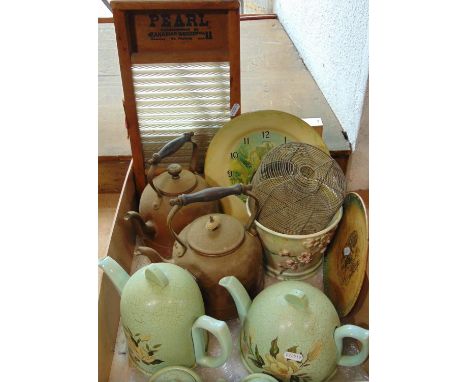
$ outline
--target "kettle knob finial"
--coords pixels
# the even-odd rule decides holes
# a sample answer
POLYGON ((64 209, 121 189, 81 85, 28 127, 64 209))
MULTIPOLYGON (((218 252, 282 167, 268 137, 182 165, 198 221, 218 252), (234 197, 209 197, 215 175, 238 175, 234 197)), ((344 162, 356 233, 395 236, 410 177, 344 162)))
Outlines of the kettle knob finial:
POLYGON ((167 168, 168 173, 172 176, 173 179, 179 179, 179 176, 182 170, 182 166, 179 164, 169 164, 167 168))
POLYGON ((210 231, 213 231, 217 229, 220 225, 220 221, 219 216, 215 215, 215 216, 210 215, 209 218, 209 219, 205 225, 205 228, 210 231))

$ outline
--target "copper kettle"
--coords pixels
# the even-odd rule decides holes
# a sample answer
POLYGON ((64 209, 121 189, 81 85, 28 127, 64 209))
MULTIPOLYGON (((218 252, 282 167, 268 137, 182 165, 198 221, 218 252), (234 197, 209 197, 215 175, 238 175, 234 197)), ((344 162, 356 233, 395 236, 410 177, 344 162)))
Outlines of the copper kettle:
MULTIPOLYGON (((167 259, 161 256, 161 260, 176 264, 184 268, 194 275, 201 289, 207 313, 218 319, 225 320, 237 317, 236 307, 228 292, 217 282, 226 275, 235 275, 253 298, 263 288, 263 276, 262 249, 260 241, 251 227, 257 214, 253 213, 245 228, 241 222, 232 216, 218 213, 212 213, 199 217, 177 234, 174 229, 175 217, 191 205, 200 202, 213 202, 230 195, 247 195, 253 199, 258 207, 255 196, 250 193, 251 185, 236 184, 230 187, 215 187, 191 194, 183 194, 169 201, 173 207, 167 218, 168 227, 175 241, 171 258, 167 259)), ((137 253, 152 257, 159 256, 153 249, 145 247, 138 247, 137 253)))
MULTIPOLYGON (((158 251, 164 256, 171 256, 174 240, 166 224, 167 217, 171 208, 169 200, 181 194, 186 194, 199 191, 208 187, 205 181, 200 175, 195 174, 198 149, 196 142, 192 142, 193 132, 188 132, 164 145, 159 152, 155 153, 148 162, 150 166, 147 173, 147 179, 148 183, 141 196, 139 207, 139 212, 129 211, 124 217, 126 221, 131 221, 146 245, 158 251), (170 164, 164 172, 156 176, 157 167, 161 160, 179 150, 187 142, 192 143, 193 148, 190 169, 186 170, 179 164, 170 164)), ((195 219, 208 213, 218 212, 218 201, 208 203, 194 205, 184 210, 174 221, 174 229, 178 232, 195 219)), ((160 260, 156 257, 149 256, 154 263, 160 260)))

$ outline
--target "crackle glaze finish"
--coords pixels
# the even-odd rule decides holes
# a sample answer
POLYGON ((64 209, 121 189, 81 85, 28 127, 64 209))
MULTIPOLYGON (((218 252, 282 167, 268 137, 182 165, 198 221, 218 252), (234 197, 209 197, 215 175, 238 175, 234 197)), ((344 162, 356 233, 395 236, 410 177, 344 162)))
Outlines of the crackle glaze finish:
POLYGON ((129 358, 133 365, 145 373, 150 374, 166 366, 177 365, 193 367, 195 362, 191 331, 193 323, 204 314, 203 301, 200 291, 194 279, 186 270, 171 264, 151 264, 141 269, 134 274, 127 283, 122 293, 120 306, 121 314, 121 321, 126 335, 129 352, 129 358), (167 285, 163 287, 147 279, 144 271, 156 267, 162 271, 169 281, 167 285), (158 348, 154 349, 159 344, 158 348))
MULTIPOLYGON (((342 215, 342 208, 335 215, 328 227, 321 231, 310 235, 289 235, 277 233, 268 229, 255 220, 255 226, 262 244, 265 257, 265 266, 267 274, 281 280, 300 280, 308 277, 321 265, 324 253, 327 247, 334 235, 342 215)), ((250 217, 250 212, 246 203, 248 213, 250 217)))
POLYGON ((244 363, 250 372, 265 372, 274 376, 285 382, 323 381, 335 371, 338 358, 334 337, 334 330, 340 326, 339 318, 330 300, 319 290, 308 284, 298 281, 286 281, 272 285, 261 292, 253 302, 248 311, 241 335, 241 352, 244 363), (308 301, 306 307, 299 307, 288 301, 284 296, 296 290, 303 291, 308 301), (302 360, 298 362, 286 359, 283 353, 287 351, 302 355, 302 360))

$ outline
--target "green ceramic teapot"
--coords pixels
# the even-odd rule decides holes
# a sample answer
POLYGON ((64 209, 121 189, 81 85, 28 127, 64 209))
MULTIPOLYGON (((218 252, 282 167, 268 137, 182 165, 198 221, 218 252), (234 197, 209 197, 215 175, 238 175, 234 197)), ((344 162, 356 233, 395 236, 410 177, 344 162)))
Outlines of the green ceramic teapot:
POLYGON ((274 284, 263 290, 252 302, 241 283, 233 275, 221 279, 219 283, 231 293, 237 307, 242 327, 241 338, 241 355, 245 366, 251 373, 260 372, 267 373, 284 382, 324 381, 333 375, 338 365, 347 366, 355 366, 364 362, 368 355, 368 330, 352 325, 340 325, 339 317, 333 305, 323 292, 309 284, 299 281, 285 281, 274 284), (359 353, 355 355, 342 355, 343 341, 344 337, 350 337, 359 341, 362 345, 359 353))
POLYGON ((232 351, 232 339, 226 323, 205 315, 202 295, 193 277, 184 269, 176 265, 163 263, 147 265, 136 272, 130 277, 118 263, 109 256, 99 261, 99 266, 110 279, 121 296, 120 308, 122 325, 126 336, 130 363, 144 373, 149 375, 167 366, 176 365, 192 367, 196 364, 205 367, 218 367, 225 363, 232 351), (206 354, 206 331, 212 333, 221 344, 221 354, 215 357, 206 354))

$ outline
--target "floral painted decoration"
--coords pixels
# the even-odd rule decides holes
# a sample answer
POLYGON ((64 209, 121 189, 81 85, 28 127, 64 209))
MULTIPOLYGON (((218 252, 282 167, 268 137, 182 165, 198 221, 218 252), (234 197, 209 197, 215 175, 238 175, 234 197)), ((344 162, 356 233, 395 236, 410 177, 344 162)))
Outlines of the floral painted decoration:
POLYGON ((270 375, 284 382, 313 382, 308 373, 301 371, 304 368, 310 366, 311 362, 317 358, 321 352, 323 345, 322 341, 318 341, 308 353, 306 358, 297 346, 292 346, 281 353, 278 344, 278 337, 271 341, 270 352, 262 357, 259 353, 257 344, 253 347, 251 335, 248 335, 248 342, 244 332, 244 342, 246 345, 249 360, 257 367, 263 369, 263 373, 270 375), (296 361, 291 359, 287 359, 284 354, 286 352, 300 354, 301 361, 296 361))
POLYGON ((156 354, 161 346, 161 344, 157 344, 150 346, 150 337, 139 333, 133 334, 130 329, 124 326, 124 330, 127 337, 127 342, 129 350, 129 355, 132 361, 137 364, 142 363, 146 365, 155 365, 165 362, 159 359, 158 359, 156 354))
POLYGON ((296 270, 300 267, 310 263, 314 259, 314 255, 311 252, 307 251, 302 252, 299 256, 295 256, 291 255, 289 251, 285 250, 279 251, 279 255, 285 257, 289 257, 279 265, 282 269, 281 273, 288 269, 292 270, 296 270))
POLYGON ((356 229, 349 234, 344 248, 348 250, 348 254, 341 257, 339 265, 339 271, 338 275, 343 285, 348 285, 353 275, 358 268, 360 263, 359 258, 354 253, 359 253, 358 240, 358 234, 356 229))
POLYGON ((282 257, 287 257, 287 259, 279 264, 282 270, 281 270, 280 274, 287 270, 296 270, 300 268, 305 266, 310 263, 316 258, 318 254, 323 254, 331 240, 331 238, 335 230, 333 230, 327 234, 317 238, 306 239, 302 243, 305 250, 297 256, 290 253, 287 249, 283 249, 279 251, 278 255, 282 257))

